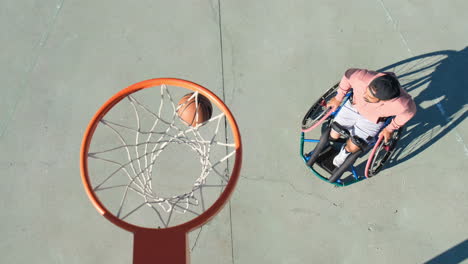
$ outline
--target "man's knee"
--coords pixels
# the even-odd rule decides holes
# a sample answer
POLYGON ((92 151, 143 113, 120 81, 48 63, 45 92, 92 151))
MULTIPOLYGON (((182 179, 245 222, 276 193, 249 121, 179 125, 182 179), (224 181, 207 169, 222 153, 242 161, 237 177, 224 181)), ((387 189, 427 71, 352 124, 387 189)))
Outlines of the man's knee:
POLYGON ((332 129, 330 131, 330 139, 333 140, 337 140, 340 136, 340 134, 332 129))
POLYGON ((331 124, 331 128, 330 137, 333 139, 337 139, 341 136, 343 136, 345 138, 350 137, 350 132, 343 126, 336 122, 332 122, 331 124))
POLYGON ((353 136, 348 139, 348 140, 345 147, 348 152, 356 152, 360 150, 364 150, 367 146, 367 142, 363 139, 357 136, 353 136))

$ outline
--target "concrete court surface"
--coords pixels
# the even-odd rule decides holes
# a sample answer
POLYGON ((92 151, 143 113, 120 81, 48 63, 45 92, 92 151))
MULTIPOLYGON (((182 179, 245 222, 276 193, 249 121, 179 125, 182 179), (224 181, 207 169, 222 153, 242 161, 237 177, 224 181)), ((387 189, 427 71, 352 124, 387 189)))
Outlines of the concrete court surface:
POLYGON ((191 263, 286 263, 468 263, 468 195, 466 183, 468 153, 467 94, 468 32, 467 1, 377 0, 249 1, 245 0, 149 1, 2 0, 0 4, 1 40, 0 60, 2 87, 0 110, 0 167, 2 182, 0 186, 1 220, 0 263, 132 263, 132 235, 117 228, 98 214, 85 195, 79 172, 79 150, 84 130, 95 111, 114 93, 135 82, 156 77, 178 77, 200 83, 225 98, 240 125, 244 146, 244 163, 240 181, 230 202, 213 221, 190 234, 191 263), (389 168, 373 178, 344 188, 335 188, 313 176, 299 156, 300 122, 307 108, 350 67, 377 69, 396 69, 405 81, 418 106, 417 116, 408 124, 408 132, 401 142, 398 155, 389 168))

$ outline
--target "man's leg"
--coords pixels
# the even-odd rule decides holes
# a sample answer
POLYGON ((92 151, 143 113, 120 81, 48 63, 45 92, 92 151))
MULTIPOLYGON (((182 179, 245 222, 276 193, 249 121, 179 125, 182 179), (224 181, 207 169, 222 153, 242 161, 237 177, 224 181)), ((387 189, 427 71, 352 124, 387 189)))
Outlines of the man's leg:
POLYGON ((340 166, 349 155, 359 150, 359 147, 351 141, 351 136, 354 135, 354 128, 358 120, 362 117, 352 105, 348 100, 342 108, 334 120, 334 124, 330 133, 330 139, 337 140, 341 135, 340 131, 345 130, 349 133, 349 138, 342 148, 339 154, 335 157, 333 162, 336 167, 340 166))
POLYGON ((332 129, 330 133, 330 138, 337 140, 340 136, 341 135, 338 130, 346 130, 350 133, 352 133, 352 129, 355 125, 357 121, 357 120, 360 116, 358 112, 354 109, 349 101, 347 101, 338 113, 333 122, 339 126, 333 127, 332 125, 332 129))
MULTIPOLYGON (((308 166, 312 166, 315 162, 323 150, 328 144, 332 135, 336 135, 331 139, 339 139, 339 134, 329 127, 325 130, 320 139, 320 142, 316 146, 314 150, 307 163, 308 166)), ((353 111, 348 101, 340 110, 337 115, 334 119, 334 123, 339 122, 344 128, 349 129, 353 127, 356 121, 356 116, 355 110, 353 111)))
POLYGON ((369 121, 365 118, 361 116, 359 116, 355 125, 352 131, 352 136, 347 141, 345 145, 338 155, 334 158, 333 162, 336 167, 341 166, 346 159, 350 155, 348 154, 354 153, 360 150, 364 150, 365 146, 369 144, 373 141, 384 124, 383 122, 376 124, 369 121))
MULTIPOLYGON (((352 142, 351 138, 347 138, 349 139, 346 142, 345 147, 346 151, 353 153, 359 150, 361 148, 352 142)), ((340 134, 334 130, 332 129, 330 133, 330 138, 337 140, 340 136, 340 134)))
POLYGON ((360 140, 355 138, 353 140, 351 136, 343 146, 339 153, 337 154, 333 160, 333 164, 337 167, 340 167, 351 153, 355 153, 363 148, 354 142, 360 140))

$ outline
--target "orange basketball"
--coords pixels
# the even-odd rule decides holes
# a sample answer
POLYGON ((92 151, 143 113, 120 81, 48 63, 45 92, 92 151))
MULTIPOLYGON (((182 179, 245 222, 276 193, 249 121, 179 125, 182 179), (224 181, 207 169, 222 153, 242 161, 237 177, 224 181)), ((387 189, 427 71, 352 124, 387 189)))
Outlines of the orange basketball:
POLYGON ((179 100, 177 113, 180 118, 187 124, 194 127, 210 119, 212 114, 212 107, 211 102, 207 98, 200 94, 198 94, 197 99, 194 95, 191 99, 190 97, 194 94, 191 93, 184 96, 179 100))

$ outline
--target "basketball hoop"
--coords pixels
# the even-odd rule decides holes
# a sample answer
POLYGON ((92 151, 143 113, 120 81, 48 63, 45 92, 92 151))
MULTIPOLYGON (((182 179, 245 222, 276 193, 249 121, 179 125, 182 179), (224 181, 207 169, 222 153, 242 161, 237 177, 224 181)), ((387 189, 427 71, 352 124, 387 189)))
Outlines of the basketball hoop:
POLYGON ((140 82, 123 89, 107 101, 96 113, 89 124, 83 139, 80 156, 80 165, 82 180, 88 196, 99 213, 116 225, 134 234, 134 264, 155 263, 185 264, 189 262, 188 239, 188 232, 206 223, 220 211, 231 195, 239 177, 242 159, 242 147, 240 133, 234 117, 228 108, 214 93, 199 85, 188 81, 172 78, 161 78, 140 82), (201 123, 193 123, 189 125, 177 115, 180 107, 176 102, 186 94, 189 89, 198 104, 199 99, 207 98, 213 106, 212 113, 201 123), (166 163, 178 164, 164 169, 166 163), (170 169, 170 177, 164 177, 170 169))

